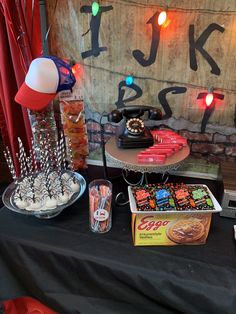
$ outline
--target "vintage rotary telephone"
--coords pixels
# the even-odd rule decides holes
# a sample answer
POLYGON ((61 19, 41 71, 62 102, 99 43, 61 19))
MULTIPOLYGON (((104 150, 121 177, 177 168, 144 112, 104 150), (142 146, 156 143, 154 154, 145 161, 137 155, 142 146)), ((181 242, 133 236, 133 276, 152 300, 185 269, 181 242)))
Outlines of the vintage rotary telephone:
POLYGON ((116 143, 119 148, 139 148, 148 147, 153 145, 153 138, 148 128, 144 126, 144 122, 141 118, 145 112, 148 112, 148 118, 152 120, 161 120, 162 116, 161 110, 150 106, 126 106, 121 108, 113 110, 108 116, 108 121, 118 123, 124 118, 124 122, 122 126, 116 136, 116 143))

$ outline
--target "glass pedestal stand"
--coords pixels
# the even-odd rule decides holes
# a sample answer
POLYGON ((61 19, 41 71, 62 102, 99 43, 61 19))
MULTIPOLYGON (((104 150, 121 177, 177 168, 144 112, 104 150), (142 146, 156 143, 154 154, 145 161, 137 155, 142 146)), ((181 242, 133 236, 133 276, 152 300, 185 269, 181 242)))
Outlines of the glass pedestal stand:
MULTIPOLYGON (((148 183, 147 176, 148 173, 155 173, 162 174, 164 183, 166 183, 168 179, 168 173, 179 168, 187 157, 190 155, 190 149, 188 145, 184 147, 173 155, 167 158, 165 164, 139 164, 137 161, 137 155, 145 148, 128 149, 124 149, 118 148, 116 144, 115 137, 110 138, 105 146, 106 158, 116 167, 122 169, 122 175, 125 182, 132 186, 147 184, 148 183), (127 171, 132 171, 140 173, 141 177, 139 181, 134 183, 129 182, 127 178, 127 171)), ((124 193, 118 193, 115 200, 117 205, 121 206, 126 205, 129 201, 124 197, 124 193)))
POLYGON ((41 143, 44 138, 48 138, 47 139, 50 143, 52 147, 56 147, 56 145, 58 138, 58 132, 54 115, 53 104, 54 103, 50 103, 44 110, 40 111, 36 111, 28 110, 28 114, 33 136, 35 150, 36 154, 36 158, 39 159, 40 155, 41 143))
MULTIPOLYGON (((32 210, 22 209, 16 206, 15 202, 14 201, 14 194, 16 190, 16 185, 14 182, 9 185, 5 190, 2 196, 2 199, 5 206, 9 209, 17 213, 27 215, 35 216, 36 218, 45 219, 50 219, 55 217, 60 214, 63 210, 71 205, 79 199, 83 194, 86 188, 86 183, 85 179, 81 175, 77 173, 73 173, 77 183, 79 184, 80 188, 79 192, 74 193, 67 203, 62 205, 57 205, 57 207, 50 209, 44 208, 44 206, 42 206, 42 208, 38 210, 32 210)), ((71 174, 72 173, 68 171, 68 173, 70 173, 71 174)))

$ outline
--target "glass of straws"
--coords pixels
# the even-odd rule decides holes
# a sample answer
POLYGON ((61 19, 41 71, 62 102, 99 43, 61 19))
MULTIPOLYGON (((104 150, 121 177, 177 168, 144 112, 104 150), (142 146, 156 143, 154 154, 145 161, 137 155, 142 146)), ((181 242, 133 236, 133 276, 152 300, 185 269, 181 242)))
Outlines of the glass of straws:
POLYGON ((112 224, 112 209, 111 205, 112 199, 112 184, 110 181, 102 179, 97 179, 90 182, 89 187, 89 223, 91 231, 97 233, 104 233, 108 232, 111 228, 112 224))

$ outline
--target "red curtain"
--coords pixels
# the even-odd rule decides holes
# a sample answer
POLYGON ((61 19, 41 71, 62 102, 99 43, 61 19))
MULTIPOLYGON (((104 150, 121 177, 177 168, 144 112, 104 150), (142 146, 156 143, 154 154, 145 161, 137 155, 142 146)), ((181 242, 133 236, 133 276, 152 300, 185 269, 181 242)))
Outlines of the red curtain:
POLYGON ((0 89, 0 128, 4 144, 8 146, 12 154, 14 164, 18 173, 18 164, 16 154, 18 151, 18 142, 17 138, 20 137, 27 150, 30 146, 30 139, 32 135, 27 109, 14 102, 15 95, 23 82, 29 66, 32 60, 42 54, 42 47, 40 21, 40 15, 39 0, 0 0, 0 89))
POLYGON ((4 302, 3 303, 4 314, 54 314, 58 314, 58 313, 49 308, 37 300, 33 298, 29 297, 20 297, 22 298, 17 298, 12 300, 8 300, 4 302))

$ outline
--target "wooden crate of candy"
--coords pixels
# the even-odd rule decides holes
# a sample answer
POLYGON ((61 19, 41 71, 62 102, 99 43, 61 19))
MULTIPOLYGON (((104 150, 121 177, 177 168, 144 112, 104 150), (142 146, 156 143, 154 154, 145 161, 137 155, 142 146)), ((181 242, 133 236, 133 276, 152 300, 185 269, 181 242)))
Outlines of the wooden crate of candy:
POLYGON ((149 184, 144 186, 128 187, 129 198, 132 215, 132 232, 134 245, 163 245, 196 244, 204 244, 208 236, 211 222, 212 213, 220 212, 222 209, 217 201, 209 189, 206 185, 167 184, 149 184))

